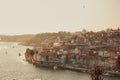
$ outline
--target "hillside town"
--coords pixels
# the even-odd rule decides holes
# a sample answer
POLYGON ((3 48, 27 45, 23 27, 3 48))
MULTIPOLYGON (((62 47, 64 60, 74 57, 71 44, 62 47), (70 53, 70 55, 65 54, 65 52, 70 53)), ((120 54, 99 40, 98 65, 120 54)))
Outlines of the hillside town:
POLYGON ((60 68, 73 70, 78 71, 88 72, 91 69, 96 66, 101 66, 104 68, 105 72, 111 75, 119 75, 120 77, 120 58, 119 60, 120 52, 120 30, 119 28, 117 29, 108 29, 104 31, 102 31, 96 32, 83 30, 82 32, 70 33, 72 34, 68 36, 58 37, 56 38, 54 42, 49 43, 49 44, 44 41, 40 43, 41 42, 32 43, 30 44, 34 44, 34 48, 32 50, 28 48, 25 53, 25 57, 28 62, 32 63, 37 66, 41 66, 50 68, 51 67, 56 70, 56 69, 60 68))

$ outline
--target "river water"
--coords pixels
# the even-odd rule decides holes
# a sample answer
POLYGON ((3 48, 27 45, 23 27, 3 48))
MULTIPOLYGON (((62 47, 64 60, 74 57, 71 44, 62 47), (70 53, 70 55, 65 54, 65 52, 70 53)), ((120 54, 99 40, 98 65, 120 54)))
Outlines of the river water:
MULTIPOLYGON (((0 80, 91 80, 89 75, 87 73, 83 73, 77 72, 66 70, 57 70, 55 71, 51 69, 41 68, 36 67, 33 65, 25 61, 24 54, 27 47, 28 49, 28 47, 20 45, 17 45, 17 43, 4 42, 0 42, 0 80), (19 57, 19 53, 23 54, 19 57)), ((118 77, 105 77, 104 80, 120 80, 118 77)), ((29 48, 31 48, 30 46, 29 48)))

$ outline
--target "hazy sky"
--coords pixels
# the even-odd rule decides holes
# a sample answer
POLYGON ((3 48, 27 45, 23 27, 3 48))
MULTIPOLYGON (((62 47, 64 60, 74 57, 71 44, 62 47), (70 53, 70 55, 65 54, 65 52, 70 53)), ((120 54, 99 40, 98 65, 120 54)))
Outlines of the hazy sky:
POLYGON ((0 0, 0 34, 25 34, 47 32, 66 31, 80 31, 84 28, 88 30, 91 30, 96 31, 108 28, 116 28, 120 26, 120 0, 0 0))

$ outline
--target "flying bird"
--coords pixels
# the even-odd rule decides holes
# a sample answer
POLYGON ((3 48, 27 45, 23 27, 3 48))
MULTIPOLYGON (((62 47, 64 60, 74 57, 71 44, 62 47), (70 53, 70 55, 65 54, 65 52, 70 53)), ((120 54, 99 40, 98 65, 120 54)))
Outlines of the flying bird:
POLYGON ((85 5, 83 5, 83 8, 85 8, 85 5))

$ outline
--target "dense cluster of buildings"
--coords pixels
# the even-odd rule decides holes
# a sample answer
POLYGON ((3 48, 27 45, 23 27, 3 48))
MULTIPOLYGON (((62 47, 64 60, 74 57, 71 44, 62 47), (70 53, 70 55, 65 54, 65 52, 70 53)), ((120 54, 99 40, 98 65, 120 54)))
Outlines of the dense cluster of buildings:
POLYGON ((116 64, 117 57, 120 53, 120 30, 119 28, 114 30, 113 29, 109 29, 105 31, 93 32, 92 31, 90 32, 85 31, 76 33, 74 33, 70 36, 65 36, 61 38, 59 37, 52 43, 51 44, 41 43, 37 44, 31 52, 30 51, 29 48, 26 52, 26 60, 35 64, 43 64, 44 62, 54 63, 57 65, 67 65, 77 67, 90 69, 91 68, 98 65, 101 66, 103 66, 105 70, 110 71, 117 71, 116 64), (29 52, 30 53, 32 54, 30 56, 29 52))

